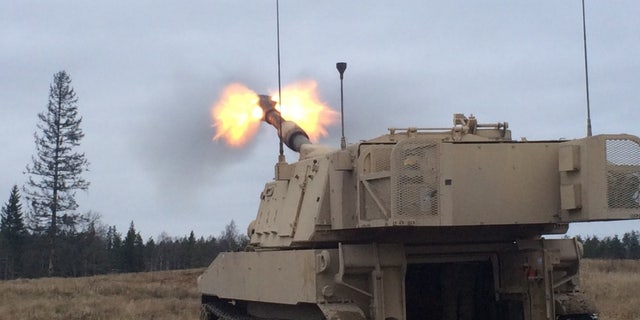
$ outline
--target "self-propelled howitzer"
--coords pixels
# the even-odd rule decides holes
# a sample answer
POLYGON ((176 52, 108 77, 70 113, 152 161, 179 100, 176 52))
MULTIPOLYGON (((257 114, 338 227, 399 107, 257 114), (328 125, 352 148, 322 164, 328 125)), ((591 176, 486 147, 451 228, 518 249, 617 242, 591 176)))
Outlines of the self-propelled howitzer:
POLYGON ((535 141, 513 141, 507 123, 480 124, 473 116, 454 115, 453 128, 392 128, 382 136, 352 144, 343 149, 333 149, 311 144, 302 129, 281 117, 269 98, 263 95, 261 102, 267 121, 276 127, 282 140, 301 155, 297 162, 276 164, 275 179, 267 183, 261 194, 258 214, 248 229, 250 242, 246 252, 221 253, 198 280, 202 296, 203 316, 208 319, 363 319, 382 320, 431 319, 528 319, 595 319, 595 307, 579 289, 579 264, 582 247, 575 239, 543 239, 542 234, 565 234, 571 222, 637 219, 640 214, 640 139, 630 135, 600 135, 574 140, 535 141))

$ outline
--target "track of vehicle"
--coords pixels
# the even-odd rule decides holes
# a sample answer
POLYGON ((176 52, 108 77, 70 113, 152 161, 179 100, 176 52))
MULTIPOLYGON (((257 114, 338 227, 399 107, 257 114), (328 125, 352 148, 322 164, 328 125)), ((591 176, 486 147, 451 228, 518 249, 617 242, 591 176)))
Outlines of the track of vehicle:
POLYGON ((279 320, 281 319, 267 318, 260 318, 248 315, 244 311, 225 301, 215 298, 207 302, 203 302, 202 307, 202 313, 201 320, 279 320))

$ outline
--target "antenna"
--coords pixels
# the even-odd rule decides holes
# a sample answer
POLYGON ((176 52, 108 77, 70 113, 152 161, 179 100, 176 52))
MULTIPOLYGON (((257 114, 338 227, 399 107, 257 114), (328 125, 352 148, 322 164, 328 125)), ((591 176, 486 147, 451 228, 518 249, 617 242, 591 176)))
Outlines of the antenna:
POLYGON ((341 148, 342 150, 346 149, 346 141, 344 131, 344 110, 343 106, 344 102, 343 97, 343 79, 344 71, 345 71, 347 67, 347 63, 345 62, 339 62, 335 64, 338 71, 340 74, 340 90, 341 112, 341 148))
POLYGON ((584 0, 582 0, 582 15, 583 35, 584 55, 585 77, 586 94, 587 114, 587 137, 592 137, 592 131, 590 111, 589 85, 588 69, 586 33, 585 10, 584 0))
MULTIPOLYGON (((278 102, 280 105, 280 112, 282 112, 282 106, 281 83, 281 70, 280 47, 280 35, 279 12, 279 0, 276 0, 277 39, 277 62, 278 84, 278 102)), ((278 128, 279 144, 279 161, 284 163, 284 152, 282 136, 282 124, 280 123, 278 128)))

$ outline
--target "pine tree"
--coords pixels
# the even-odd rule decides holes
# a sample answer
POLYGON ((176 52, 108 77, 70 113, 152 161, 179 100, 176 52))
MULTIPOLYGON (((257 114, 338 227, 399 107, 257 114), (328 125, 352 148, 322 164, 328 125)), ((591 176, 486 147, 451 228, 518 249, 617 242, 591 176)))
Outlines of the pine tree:
POLYGON ((5 271, 4 278, 13 278, 18 271, 20 262, 23 243, 27 234, 23 218, 22 207, 20 200, 19 188, 15 184, 11 191, 8 202, 3 206, 0 215, 0 237, 6 252, 5 261, 6 264, 4 270, 5 271))
POLYGON ((60 227, 73 230, 76 218, 75 211, 78 206, 75 200, 76 190, 88 190, 89 183, 80 176, 89 167, 84 154, 75 151, 84 135, 80 127, 82 118, 78 116, 77 97, 71 85, 71 79, 65 71, 60 71, 54 75, 54 80, 50 88, 48 105, 46 111, 37 115, 40 121, 37 125, 39 132, 35 132, 36 155, 32 157, 32 164, 27 166, 26 172, 30 175, 26 188, 26 197, 31 207, 34 220, 34 226, 37 232, 46 232, 49 237, 49 253, 48 274, 53 275, 54 271, 56 240, 60 227))
POLYGON ((124 271, 129 272, 138 272, 144 270, 144 244, 140 234, 135 231, 135 227, 133 221, 132 221, 129 229, 124 239, 122 249, 122 255, 124 266, 124 271))
POLYGON ((108 229, 105 240, 106 244, 109 263, 108 271, 114 272, 121 271, 124 265, 122 257, 122 241, 121 234, 117 230, 116 226, 110 226, 108 229))
POLYGON ((624 234, 622 240, 624 246, 626 251, 626 259, 640 259, 640 233, 637 231, 632 231, 624 234))
POLYGON ((182 265, 183 268, 192 268, 194 263, 194 253, 196 241, 194 232, 191 231, 188 238, 186 236, 181 243, 182 265))
POLYGON ((617 234, 612 238, 607 237, 605 240, 606 257, 610 259, 624 259, 626 254, 624 246, 617 234))
POLYGON ((151 236, 147 241, 144 248, 144 258, 145 270, 148 271, 157 271, 157 265, 158 261, 156 245, 155 242, 151 236))
POLYGON ((140 233, 138 231, 135 236, 134 245, 134 259, 133 263, 134 271, 138 272, 143 271, 144 271, 145 268, 144 263, 145 247, 144 242, 140 233))

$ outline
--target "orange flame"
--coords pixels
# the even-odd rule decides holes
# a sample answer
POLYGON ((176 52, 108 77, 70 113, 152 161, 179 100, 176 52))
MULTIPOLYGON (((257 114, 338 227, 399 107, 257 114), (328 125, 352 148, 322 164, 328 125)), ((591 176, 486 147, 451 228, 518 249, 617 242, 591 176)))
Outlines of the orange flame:
MULTIPOLYGON (((283 118, 297 123, 308 135, 311 140, 315 142, 320 138, 327 136, 326 127, 334 123, 338 118, 338 113, 320 101, 317 90, 317 83, 311 80, 307 80, 284 87, 282 91, 282 96, 283 104, 278 106, 283 118)), ((277 101, 277 93, 272 93, 273 100, 277 101)))
MULTIPOLYGON (((258 95, 244 85, 238 84, 231 84, 224 89, 220 99, 212 109, 212 116, 217 133, 214 137, 214 141, 222 138, 231 146, 239 147, 245 144, 253 138, 257 132, 263 115, 262 110, 258 105, 258 95)), ((316 141, 321 137, 327 136, 326 127, 334 123, 338 118, 338 113, 320 101, 317 91, 317 82, 309 80, 287 86, 282 89, 283 106, 277 105, 276 109, 280 110, 284 119, 296 122, 302 129, 306 131, 312 141, 316 141)), ((277 100, 277 93, 271 93, 272 99, 277 100)))
POLYGON ((241 84, 231 84, 224 89, 220 99, 216 105, 211 110, 217 132, 213 139, 224 138, 230 146, 241 146, 248 142, 250 138, 254 136, 258 130, 260 121, 262 117, 262 110, 257 104, 259 100, 257 94, 241 84))

